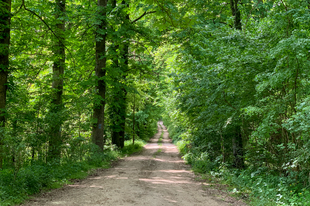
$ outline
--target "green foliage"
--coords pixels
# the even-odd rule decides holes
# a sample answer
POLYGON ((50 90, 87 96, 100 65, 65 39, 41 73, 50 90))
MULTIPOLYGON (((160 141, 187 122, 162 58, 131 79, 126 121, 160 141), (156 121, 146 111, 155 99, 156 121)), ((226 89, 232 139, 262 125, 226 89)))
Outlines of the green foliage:
MULTIPOLYGON (((68 159, 68 161, 61 164, 56 162, 47 164, 40 162, 33 162, 31 165, 22 167, 18 172, 9 169, 2 170, 0 174, 0 195, 0 205, 9 205, 22 203, 29 196, 37 193, 43 190, 58 188, 66 184, 70 184, 70 181, 76 179, 83 179, 88 176, 91 171, 97 168, 109 168, 111 161, 117 160, 119 158, 141 151, 146 142, 137 139, 134 146, 131 141, 125 141, 125 147, 120 151, 111 149, 107 149, 104 153, 100 153, 89 150, 88 154, 83 156, 83 161, 72 161, 75 159, 68 159)), ((97 146, 91 146, 90 148, 95 147, 97 146)))
POLYGON ((86 162, 69 163, 60 165, 56 164, 52 164, 48 165, 40 163, 35 163, 30 166, 24 167, 15 174, 10 170, 2 170, 0 177, 1 193, 3 193, 0 200, 1 205, 19 204, 29 197, 28 196, 39 192, 43 189, 50 189, 57 188, 63 185, 68 183, 72 179, 81 179, 87 177, 87 171, 96 166, 91 164, 89 164, 85 161, 86 162))
POLYGON ((161 69, 155 66, 153 53, 162 40, 161 36, 170 25, 169 21, 161 24, 161 20, 167 20, 170 13, 178 13, 176 6, 171 2, 127 1, 123 3, 118 1, 114 6, 110 0, 105 9, 108 15, 104 17, 99 15, 97 2, 91 1, 66 1, 66 12, 62 15, 55 1, 42 4, 40 0, 22 2, 12 1, 11 35, 10 52, 10 67, 8 77, 5 111, 6 118, 5 127, 0 126, 0 205, 8 205, 14 203, 19 203, 29 195, 37 193, 44 189, 55 188, 67 183, 72 179, 83 178, 89 173, 86 172, 98 167, 108 167, 111 160, 140 151, 145 141, 156 133, 158 120, 161 112, 157 88, 161 83, 157 81, 161 69), (106 88, 105 100, 97 95, 96 86, 99 80, 94 71, 96 64, 96 59, 95 32, 106 35, 106 76, 100 79, 104 81, 106 88), (99 100, 105 101, 106 112, 104 118, 105 125, 101 125, 104 129, 104 153, 98 152, 98 147, 91 143, 92 135, 92 127, 97 121, 93 116, 94 105, 98 104, 99 100), (61 55, 56 52, 60 46, 65 46, 65 67, 63 76, 56 77, 54 69, 61 55), (125 147, 120 150, 111 144, 113 132, 122 132, 126 140, 125 147), (50 157, 51 143, 54 137, 59 137, 56 148, 60 159, 56 158, 54 163, 50 157), (56 79, 64 81, 63 91, 59 91, 51 86, 56 79), (53 99, 54 93, 62 93, 62 104, 55 106, 53 99), (58 24, 65 20, 65 32, 60 32, 58 24), (97 28, 104 19, 107 24, 107 28, 101 29, 97 28), (160 8, 169 4, 169 8, 164 13, 160 8), (133 145, 129 142, 134 138, 136 143, 133 145), (141 14, 152 11, 145 16, 141 14))
POLYGON ((133 141, 125 141, 125 144, 124 148, 121 149, 122 154, 125 155, 129 155, 140 152, 143 148, 146 143, 144 142, 146 141, 140 140, 136 140, 134 145, 132 142, 133 141))
POLYGON ((96 1, 67 1, 65 14, 55 21, 55 14, 59 12, 52 1, 43 5, 40 1, 25 1, 25 7, 20 7, 20 2, 12 0, 10 63, 10 71, 7 84, 6 125, 0 128, 1 136, 0 149, 4 164, 0 174, 1 183, 0 196, 5 201, 17 203, 28 194, 35 194, 43 188, 58 187, 73 178, 84 177, 87 171, 95 167, 106 167, 109 161, 119 156, 140 151, 143 143, 139 141, 134 146, 130 142, 133 138, 145 140, 156 133, 158 120, 163 119, 168 128, 171 137, 196 172, 212 172, 230 183, 239 186, 236 190, 250 193, 252 197, 261 197, 261 204, 267 204, 271 198, 276 204, 289 205, 308 204, 309 194, 305 191, 309 186, 310 146, 309 91, 310 27, 309 2, 292 0, 252 1, 240 1, 236 9, 241 12, 240 23, 229 5, 225 0, 213 1, 189 0, 183 1, 137 1, 109 3, 105 9, 107 16, 101 16, 96 1), (66 51, 66 68, 63 76, 64 84, 61 109, 56 111, 51 98, 55 92, 52 88, 53 76, 53 65, 57 59, 55 42, 58 38, 53 34, 58 33, 57 24, 61 19, 66 19, 66 31, 62 36, 66 51), (91 144, 92 126, 98 122, 93 117, 93 107, 105 100, 104 134, 105 152, 99 154, 97 146, 91 144), (96 65, 95 31, 106 35, 106 75, 99 79, 93 71, 96 65), (57 148, 62 153, 58 163, 47 164, 51 135, 60 124, 61 139, 57 148), (121 152, 110 144, 116 133, 127 141, 121 152), (103 80, 106 87, 105 99, 98 97, 96 87, 99 80, 103 80), (108 23, 105 29, 97 28, 104 19, 108 23), (12 187, 18 183, 23 186, 18 191, 12 187), (242 24, 242 30, 235 28, 238 23, 242 24), (238 172, 237 167, 245 169, 238 172))
POLYGON ((216 174, 214 171, 213 175, 220 177, 227 183, 234 186, 233 192, 238 193, 248 193, 253 201, 250 205, 264 205, 268 204, 273 205, 305 205, 309 204, 309 193, 307 189, 304 185, 305 183, 303 177, 305 175, 292 170, 288 171, 288 175, 283 175, 279 176, 268 168, 261 168, 253 170, 249 169, 242 171, 234 170, 236 171, 229 170, 223 166, 216 174))
MULTIPOLYGON (((163 115, 164 122, 168 127, 170 135, 177 144, 186 161, 193 166, 193 170, 202 173, 211 172, 215 177, 220 177, 236 187, 236 191, 249 193, 255 205, 305 205, 309 204, 307 191, 309 186, 309 130, 308 126, 309 74, 309 4, 304 1, 256 1, 239 4, 241 15, 242 30, 234 30, 235 18, 230 16, 229 6, 223 2, 213 1, 206 3, 194 2, 204 8, 195 10, 195 14, 187 14, 198 19, 194 25, 172 32, 170 36, 173 43, 167 44, 158 49, 156 59, 159 63, 165 57, 167 89, 163 91, 165 111, 163 115), (244 164, 244 170, 236 170, 236 162, 239 158, 244 164), (236 138, 242 139, 241 144, 236 144, 236 138), (207 8, 210 12, 203 11, 207 8)), ((187 6, 197 9, 193 1, 187 6)))
POLYGON ((183 140, 179 140, 181 141, 176 142, 176 144, 180 153, 183 155, 187 154, 189 151, 188 143, 187 143, 183 140))

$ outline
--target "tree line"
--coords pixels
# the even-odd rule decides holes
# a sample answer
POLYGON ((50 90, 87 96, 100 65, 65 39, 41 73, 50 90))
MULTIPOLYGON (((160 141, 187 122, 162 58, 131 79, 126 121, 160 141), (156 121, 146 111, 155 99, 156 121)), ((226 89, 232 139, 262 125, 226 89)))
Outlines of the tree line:
POLYGON ((88 145, 93 145, 99 153, 105 151, 105 145, 115 145, 119 148, 124 148, 124 141, 136 137, 144 139, 155 132, 159 112, 156 104, 157 94, 155 89, 158 85, 157 79, 160 75, 160 68, 154 64, 152 53, 159 43, 159 38, 154 38, 156 31, 160 33, 158 29, 152 31, 150 27, 159 28, 157 21, 166 17, 158 8, 165 3, 158 1, 157 5, 149 2, 107 0, 89 1, 70 1, 62 0, 48 1, 6 0, 0 2, 0 147, 0 168, 7 168, 17 164, 23 165, 34 161, 51 162, 56 161, 61 162, 65 156, 75 156, 76 151, 88 145))
POLYGON ((60 163, 70 160, 80 161, 95 150, 100 153, 113 145, 123 148, 124 140, 149 137, 156 131, 156 121, 162 117, 170 132, 171 136, 178 145, 186 160, 198 171, 211 173, 239 186, 240 190, 248 191, 252 196, 259 197, 261 206, 271 202, 282 205, 306 204, 310 197, 306 190, 309 185, 309 61, 310 3, 306 0, 207 0, 166 1, 160 0, 130 1, 125 0, 71 1, 48 1, 2 0, 0 4, 0 124, 0 163, 2 168, 18 168, 38 162, 48 163, 56 160, 60 163))
POLYGON ((197 20, 192 26, 176 31, 172 35, 179 40, 172 46, 163 46, 158 51, 158 56, 166 57, 167 80, 165 104, 166 108, 165 121, 173 138, 177 141, 186 159, 200 172, 210 172, 238 185, 240 189, 260 198, 260 205, 308 205, 310 200, 307 190, 309 186, 309 91, 309 30, 309 16, 310 2, 305 0, 271 0, 261 1, 231 0, 229 1, 187 1, 187 6, 193 10, 190 18, 197 20))

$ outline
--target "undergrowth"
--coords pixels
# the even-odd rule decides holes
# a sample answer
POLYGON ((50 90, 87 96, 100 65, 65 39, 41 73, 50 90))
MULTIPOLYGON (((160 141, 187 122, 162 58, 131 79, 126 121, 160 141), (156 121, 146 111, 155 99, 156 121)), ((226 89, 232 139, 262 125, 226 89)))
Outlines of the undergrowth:
POLYGON ((229 192, 233 195, 239 196, 247 201, 249 205, 256 206, 276 206, 281 205, 285 206, 310 205, 310 197, 308 177, 310 173, 307 171, 297 171, 290 169, 285 172, 280 173, 267 167, 255 167, 247 166, 247 168, 243 170, 234 169, 230 166, 222 163, 222 157, 211 161, 207 152, 204 152, 191 148, 189 142, 182 140, 178 140, 176 143, 180 152, 187 163, 191 165, 194 172, 202 174, 209 177, 207 180, 213 182, 227 185, 229 192))
POLYGON ((249 205, 256 206, 272 206, 285 205, 289 206, 306 205, 310 205, 310 195, 308 183, 304 181, 306 176, 309 175, 309 171, 299 172, 292 170, 290 170, 283 174, 279 174, 275 171, 273 171, 266 167, 253 168, 249 167, 244 170, 239 170, 230 168, 226 165, 221 163, 220 159, 211 162, 207 152, 196 152, 188 148, 188 146, 184 140, 177 141, 178 148, 186 162, 192 166, 192 170, 197 173, 209 175, 208 181, 218 181, 222 184, 228 185, 231 193, 240 197, 248 197, 244 200, 248 201, 249 205))
POLYGON ((145 146, 145 141, 141 140, 135 140, 135 144, 132 144, 132 141, 125 141, 125 146, 121 151, 124 156, 131 155, 131 154, 136 153, 142 151, 144 144, 145 146))
POLYGON ((99 168, 109 168, 111 162, 125 156, 141 151, 145 143, 140 140, 136 140, 134 146, 131 141, 126 141, 124 149, 118 150, 114 150, 113 148, 109 148, 103 153, 92 153, 81 161, 73 161, 69 159, 60 163, 57 163, 33 162, 27 166, 22 167, 19 171, 15 171, 12 169, 5 169, 0 171, 0 206, 8 206, 22 203, 25 200, 31 195, 38 193, 43 190, 55 189, 61 187, 66 184, 70 184, 73 179, 83 179, 87 177, 92 170, 99 168))

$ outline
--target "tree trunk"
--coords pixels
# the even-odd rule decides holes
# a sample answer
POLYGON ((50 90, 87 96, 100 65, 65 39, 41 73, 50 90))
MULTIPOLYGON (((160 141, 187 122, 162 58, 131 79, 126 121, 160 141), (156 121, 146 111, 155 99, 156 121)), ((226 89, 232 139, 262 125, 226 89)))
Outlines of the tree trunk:
POLYGON ((105 106, 106 84, 104 78, 106 75, 106 28, 107 24, 106 21, 106 14, 107 0, 98 0, 98 4, 99 10, 98 16, 100 23, 97 29, 96 34, 96 66, 95 70, 98 81, 96 87, 96 96, 94 104, 94 111, 93 118, 97 121, 93 126, 92 135, 92 139, 93 143, 99 147, 101 151, 103 151, 104 137, 104 124, 105 106))
POLYGON ((235 132, 233 136, 232 142, 233 146, 234 163, 234 167, 239 169, 243 169, 244 167, 244 165, 243 142, 241 130, 241 127, 239 126, 235 126, 235 132))
POLYGON ((117 145, 115 146, 120 147, 120 129, 121 131, 120 124, 120 105, 122 100, 118 97, 120 97, 120 92, 118 91, 113 91, 115 92, 113 97, 113 101, 114 101, 111 106, 112 113, 111 111, 112 119, 112 134, 111 132, 112 138, 112 144, 117 145))
MULTIPOLYGON (((120 143, 120 147, 122 148, 124 147, 125 135, 126 117, 126 109, 127 103, 126 105, 127 99, 127 92, 124 86, 122 89, 122 95, 121 113, 121 124, 120 143)), ((130 37, 127 37, 125 44, 124 42, 123 52, 122 56, 125 61, 124 60, 123 70, 123 74, 122 78, 123 84, 125 84, 126 78, 126 72, 128 71, 129 63, 129 43, 128 38, 130 37)), ((130 24, 130 20, 128 12, 125 17, 125 19, 124 23, 126 24, 130 24)), ((122 0, 122 4, 126 4, 126 2, 122 0)), ((127 4, 127 8, 129 8, 129 1, 127 4)))
MULTIPOLYGON (((125 63, 119 64, 118 61, 118 56, 114 61, 114 65, 119 68, 121 73, 120 77, 114 77, 115 81, 121 86, 118 88, 114 88, 116 89, 114 99, 114 104, 112 107, 112 113, 114 113, 113 123, 112 130, 112 144, 114 144, 118 147, 123 148, 124 146, 125 137, 126 115, 126 100, 127 92, 124 85, 126 80, 126 73, 128 69, 128 63, 129 65, 128 56, 129 43, 125 42, 123 45, 119 45, 115 46, 115 55, 116 53, 116 49, 121 48, 120 51, 121 50, 120 58, 123 58, 124 62, 125 63)), ((124 25, 121 26, 127 26, 125 25, 129 23, 129 14, 125 15, 124 25)), ((126 34, 123 34, 126 42, 127 40, 126 34)), ((115 0, 112 6, 116 8, 115 0)), ((126 4, 126 2, 122 0, 122 4, 126 4)), ((129 7, 128 3, 126 7, 129 7)))
POLYGON ((48 157, 48 161, 56 159, 60 159, 61 155, 61 148, 63 141, 61 136, 62 114, 62 108, 63 82, 63 78, 65 67, 65 47, 64 43, 65 23, 64 17, 66 9, 66 0, 56 0, 56 27, 55 34, 57 35, 57 39, 55 36, 56 45, 55 43, 54 53, 53 76, 52 90, 51 113, 52 117, 54 117, 54 121, 51 124, 51 133, 49 142, 48 157))
POLYGON ((234 17, 235 18, 234 23, 234 27, 238 30, 242 30, 241 17, 241 13, 239 9, 238 10, 238 6, 239 0, 230 0, 230 4, 232 12, 232 14, 234 17))
POLYGON ((220 133, 221 141, 221 145, 222 159, 222 163, 225 163, 225 159, 226 161, 225 156, 225 147, 224 142, 225 144, 224 139, 222 134, 222 130, 220 133))
MULTIPOLYGON (((118 148, 120 145, 120 136, 119 131, 120 129, 118 128, 119 120, 118 116, 119 114, 119 109, 118 111, 119 106, 114 104, 118 104, 120 103, 118 91, 117 89, 114 93, 115 96, 112 97, 113 101, 112 105, 111 103, 112 117, 112 130, 111 134, 112 138, 112 144, 116 145, 118 148)), ((111 47, 112 48, 112 52, 114 55, 112 59, 113 59, 113 66, 115 69, 119 69, 119 64, 118 60, 119 60, 118 50, 119 46, 117 42, 116 44, 115 41, 111 47)), ((116 8, 117 4, 117 2, 118 1, 114 0, 112 2, 112 9, 116 8)), ((113 39, 117 39, 118 38, 117 36, 113 36, 113 39)), ((117 81, 117 77, 115 78, 114 76, 114 81, 117 81)), ((118 30, 114 30, 115 34, 117 31, 118 30)))
MULTIPOLYGON (((235 126, 235 133, 233 136, 232 143, 234 159, 234 166, 239 169, 245 168, 244 167, 243 148, 243 144, 241 128, 239 124, 238 126, 235 126)), ((241 13, 238 7, 239 0, 230 0, 231 10, 232 10, 232 14, 234 17, 235 18, 234 25, 237 30, 242 30, 241 17, 241 13)), ((235 121, 239 121, 241 120, 237 120, 235 121)))
POLYGON ((113 117, 112 118, 112 144, 115 144, 117 147, 122 148, 124 147, 125 128, 126 112, 126 97, 127 91, 123 88, 116 88, 113 99, 114 102, 111 107, 112 113, 111 113, 113 117))
POLYGON ((5 155, 3 150, 4 138, 4 132, 6 117, 5 119, 6 100, 7 86, 7 82, 9 71, 9 55, 10 33, 10 27, 11 5, 11 0, 0 0, 0 8, 1 6, 0 13, 0 168, 2 168, 3 160, 3 159, 5 155))
POLYGON ((136 105, 135 98, 135 94, 134 92, 134 96, 133 111, 133 128, 132 126, 133 132, 133 144, 135 144, 135 105, 136 107, 135 103, 136 105))
POLYGON ((122 100, 120 111, 121 118, 120 125, 121 130, 120 133, 120 148, 123 148, 124 146, 125 138, 125 134, 126 118, 126 106, 127 92, 124 87, 122 91, 121 90, 122 95, 122 99, 121 102, 122 100))

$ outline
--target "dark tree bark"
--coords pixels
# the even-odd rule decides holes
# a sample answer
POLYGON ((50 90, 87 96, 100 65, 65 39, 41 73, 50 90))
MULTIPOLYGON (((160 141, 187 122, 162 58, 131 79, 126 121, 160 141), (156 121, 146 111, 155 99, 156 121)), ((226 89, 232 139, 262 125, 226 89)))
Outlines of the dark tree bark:
POLYGON ((240 126, 235 126, 235 132, 233 135, 232 143, 233 147, 234 163, 235 164, 233 164, 235 168, 242 169, 244 168, 244 158, 243 145, 243 141, 242 137, 241 128, 240 126))
MULTIPOLYGON (((112 117, 112 130, 111 134, 112 138, 112 144, 116 145, 118 148, 120 145, 120 134, 119 132, 120 128, 118 128, 119 120, 118 116, 119 114, 119 106, 115 104, 119 104, 120 100, 119 99, 119 92, 116 88, 116 91, 114 91, 114 96, 112 97, 113 101, 112 105, 111 103, 112 117)), ((115 41, 111 47, 114 55, 112 59, 113 59, 113 66, 115 69, 119 69, 119 59, 118 50, 119 46, 117 42, 116 44, 115 41)), ((117 2, 118 1, 114 0, 112 2, 112 7, 113 9, 116 8, 117 4, 117 2)), ((117 39, 117 36, 116 36, 112 39, 117 39)), ((114 78, 114 81, 117 81, 117 78, 114 78)), ((117 31, 115 30, 114 32, 116 33, 117 31)))
POLYGON ((100 22, 96 32, 96 66, 95 70, 98 81, 96 87, 96 99, 94 103, 94 110, 93 117, 96 122, 93 126, 92 133, 92 139, 93 143, 99 147, 101 151, 103 151, 104 137, 104 127, 105 107, 106 85, 104 78, 106 75, 106 25, 107 27, 106 18, 106 14, 107 0, 98 0, 98 6, 99 10, 98 14, 98 18, 100 22))
POLYGON ((126 114, 126 101, 127 91, 123 88, 117 88, 118 92, 116 90, 113 98, 113 102, 114 102, 111 109, 112 111, 112 117, 113 115, 112 122, 113 126, 112 127, 112 144, 115 144, 117 147, 122 148, 124 147, 125 135, 126 114))
POLYGON ((121 145, 120 141, 121 137, 121 122, 120 124, 121 118, 121 110, 122 98, 119 98, 122 96, 121 91, 117 87, 114 92, 113 101, 112 105, 111 106, 112 124, 112 144, 117 145, 115 146, 120 147, 121 145))
MULTIPOLYGON (((122 96, 121 113, 121 120, 120 124, 121 128, 120 139, 120 147, 123 148, 124 146, 125 136, 126 118, 127 97, 127 92, 124 86, 122 89, 122 96)), ((128 72, 129 66, 129 43, 128 38, 130 37, 127 37, 127 41, 124 44, 123 49, 122 56, 124 60, 122 81, 123 81, 124 85, 126 81, 126 73, 128 72)), ((125 26, 129 26, 130 24, 130 19, 129 14, 126 14, 125 19, 125 26)), ((129 8, 129 0, 127 3, 124 1, 123 0, 122 4, 126 4, 127 8, 129 8)))
POLYGON ((66 0, 56 0, 56 25, 55 34, 58 36, 55 39, 56 43, 54 49, 53 77, 52 89, 53 89, 51 105, 51 113, 52 117, 55 117, 53 122, 51 122, 51 133, 49 141, 48 161, 56 159, 60 159, 61 155, 61 147, 63 143, 61 134, 62 116, 62 110, 63 104, 62 106, 63 84, 63 78, 65 67, 65 47, 64 42, 65 22, 64 17, 66 10, 66 0))
POLYGON ((1 6, 0 13, 0 168, 2 168, 3 160, 4 156, 3 152, 3 143, 4 135, 3 130, 5 126, 6 119, 5 116, 6 103, 7 83, 9 71, 9 55, 10 33, 10 28, 11 6, 11 0, 0 0, 0 8, 1 6))
POLYGON ((230 4, 232 12, 232 14, 234 17, 235 18, 234 25, 237 30, 242 30, 241 19, 241 13, 239 9, 238 10, 238 6, 239 0, 230 0, 230 4))
MULTIPOLYGON (((120 49, 120 54, 114 61, 114 66, 119 67, 121 74, 120 76, 114 78, 115 83, 120 85, 120 87, 115 88, 115 93, 113 99, 112 113, 114 114, 113 120, 112 133, 112 144, 114 144, 118 147, 123 148, 124 146, 125 137, 126 115, 126 109, 127 103, 126 105, 127 99, 126 101, 127 92, 124 85, 126 80, 126 72, 128 71, 129 57, 128 58, 129 45, 126 34, 123 34, 123 36, 126 40, 126 42, 120 45, 115 45, 115 55, 117 49, 120 49), (117 58, 122 58, 124 61, 124 63, 119 63, 117 58)), ((124 15, 124 22, 122 26, 127 27, 130 23, 129 18, 129 14, 124 15)), ((127 8, 130 5, 123 1, 122 0, 122 4, 126 4, 127 8)), ((116 1, 114 1, 112 6, 116 8, 116 1)))
POLYGON ((126 110, 126 99, 127 93, 125 89, 123 88, 116 88, 116 90, 113 97, 113 102, 111 106, 112 124, 112 144, 115 144, 117 147, 122 148, 124 147, 125 133, 126 110))
POLYGON ((126 110, 127 96, 127 92, 123 87, 122 92, 122 102, 120 110, 121 110, 120 112, 121 118, 120 125, 121 129, 120 134, 120 148, 123 148, 124 146, 125 138, 125 134, 126 118, 126 110))
MULTIPOLYGON (((234 159, 234 166, 239 169, 245 168, 244 167, 243 148, 243 142, 241 128, 238 124, 238 126, 235 126, 235 130, 236 130, 233 136, 232 143, 234 159)), ((241 17, 241 13, 238 7, 239 0, 230 0, 230 4, 232 12, 232 16, 233 15, 235 19, 234 23, 235 29, 240 30, 242 30, 241 17)), ((241 120, 237 120, 235 121, 239 121, 241 120)))

